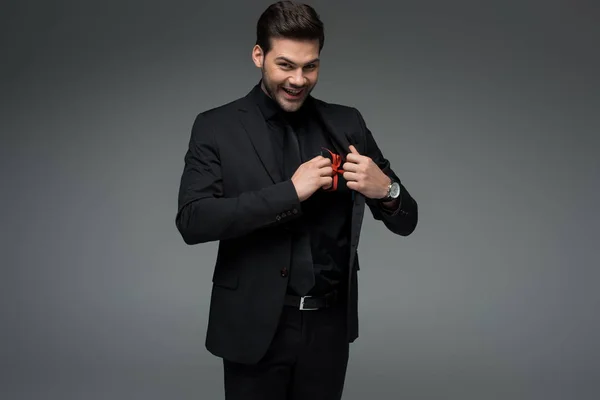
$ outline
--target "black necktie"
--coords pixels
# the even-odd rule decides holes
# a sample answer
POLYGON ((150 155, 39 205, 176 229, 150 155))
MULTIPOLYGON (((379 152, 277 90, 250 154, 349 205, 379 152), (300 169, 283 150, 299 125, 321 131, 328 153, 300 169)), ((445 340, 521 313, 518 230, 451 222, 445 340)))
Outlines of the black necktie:
MULTIPOLYGON (((297 220, 293 222, 294 231, 293 229, 292 252, 290 270, 290 276, 288 285, 299 295, 305 296, 314 285, 314 274, 312 254, 309 234, 302 220, 297 220)), ((291 178, 298 167, 302 164, 298 140, 296 134, 288 123, 284 121, 284 128, 285 132, 284 141, 284 168, 287 178, 291 178)))

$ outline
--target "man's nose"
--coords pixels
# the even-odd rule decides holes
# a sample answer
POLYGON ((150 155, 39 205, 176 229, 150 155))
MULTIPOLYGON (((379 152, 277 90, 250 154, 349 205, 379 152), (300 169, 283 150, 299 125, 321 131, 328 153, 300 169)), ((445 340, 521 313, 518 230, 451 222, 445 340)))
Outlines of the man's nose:
POLYGON ((291 85, 298 86, 303 86, 305 82, 305 80, 304 73, 302 69, 296 69, 292 75, 291 75, 289 80, 291 85))

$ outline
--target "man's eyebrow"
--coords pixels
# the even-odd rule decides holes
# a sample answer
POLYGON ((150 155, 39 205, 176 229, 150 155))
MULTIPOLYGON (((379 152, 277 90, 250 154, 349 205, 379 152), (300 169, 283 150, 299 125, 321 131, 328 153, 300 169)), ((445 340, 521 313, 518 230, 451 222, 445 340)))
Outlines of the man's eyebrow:
MULTIPOLYGON (((293 65, 296 65, 296 63, 286 57, 280 56, 275 59, 277 60, 281 60, 293 65)), ((319 57, 314 59, 306 63, 307 64, 315 63, 320 61, 319 57)))

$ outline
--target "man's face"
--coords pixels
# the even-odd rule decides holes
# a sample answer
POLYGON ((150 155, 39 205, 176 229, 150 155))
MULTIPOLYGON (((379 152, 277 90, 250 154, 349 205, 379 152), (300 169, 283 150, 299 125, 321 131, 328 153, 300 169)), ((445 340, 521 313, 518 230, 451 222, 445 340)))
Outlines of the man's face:
POLYGON ((318 80, 319 64, 319 40, 312 40, 278 39, 273 38, 271 42, 271 50, 265 55, 263 51, 258 45, 253 48, 253 60, 256 66, 262 69, 262 89, 273 99, 277 102, 282 109, 288 112, 293 112, 299 109, 315 86, 318 80))

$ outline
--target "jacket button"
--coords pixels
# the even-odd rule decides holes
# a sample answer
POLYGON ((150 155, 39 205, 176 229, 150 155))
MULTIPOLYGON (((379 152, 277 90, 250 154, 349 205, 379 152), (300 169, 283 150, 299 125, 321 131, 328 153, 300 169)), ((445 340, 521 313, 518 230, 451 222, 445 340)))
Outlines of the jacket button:
POLYGON ((298 211, 295 207, 292 212, 294 213, 292 214, 297 214, 298 212, 298 211))
POLYGON ((280 221, 281 220, 281 216, 279 215, 277 215, 276 218, 277 221, 280 221))
POLYGON ((280 272, 281 272, 281 276, 283 277, 287 277, 288 275, 288 269, 284 267, 285 268, 282 268, 280 272))

